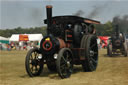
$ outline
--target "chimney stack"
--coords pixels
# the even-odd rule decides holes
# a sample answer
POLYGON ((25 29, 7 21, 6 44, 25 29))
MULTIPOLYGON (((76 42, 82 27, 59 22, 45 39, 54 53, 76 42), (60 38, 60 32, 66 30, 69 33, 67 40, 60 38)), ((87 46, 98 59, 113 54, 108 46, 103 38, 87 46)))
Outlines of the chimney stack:
POLYGON ((52 5, 47 5, 46 7, 47 19, 47 32, 49 35, 50 28, 51 30, 52 20, 52 5))

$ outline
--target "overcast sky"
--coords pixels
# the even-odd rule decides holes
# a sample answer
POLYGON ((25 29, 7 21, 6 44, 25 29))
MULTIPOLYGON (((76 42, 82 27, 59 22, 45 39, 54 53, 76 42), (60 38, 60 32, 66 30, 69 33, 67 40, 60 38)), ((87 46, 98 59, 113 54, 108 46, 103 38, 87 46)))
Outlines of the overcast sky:
POLYGON ((78 12, 80 12, 80 16, 97 20, 101 22, 102 23, 104 23, 110 20, 110 21, 116 16, 121 16, 128 15, 128 0, 0 0, 0 29, 10 29, 15 28, 20 26, 21 27, 26 28, 38 26, 42 26, 44 25, 43 21, 46 17, 45 6, 49 4, 52 5, 53 5, 53 16, 66 15, 70 15, 75 14, 78 12))

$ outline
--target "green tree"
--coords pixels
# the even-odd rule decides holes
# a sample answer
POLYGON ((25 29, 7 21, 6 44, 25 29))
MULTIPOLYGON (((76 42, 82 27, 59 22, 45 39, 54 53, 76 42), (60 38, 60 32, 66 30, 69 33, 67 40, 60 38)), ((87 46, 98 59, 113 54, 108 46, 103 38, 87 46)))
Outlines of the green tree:
POLYGON ((113 22, 109 21, 104 24, 101 24, 95 25, 97 31, 97 35, 100 36, 110 36, 112 33, 113 28, 112 23, 113 22))
POLYGON ((46 27, 38 27, 32 28, 34 27, 28 28, 16 27, 18 28, 10 29, 0 30, 0 36, 7 37, 11 37, 12 34, 36 34, 41 33, 43 36, 46 35, 46 27))

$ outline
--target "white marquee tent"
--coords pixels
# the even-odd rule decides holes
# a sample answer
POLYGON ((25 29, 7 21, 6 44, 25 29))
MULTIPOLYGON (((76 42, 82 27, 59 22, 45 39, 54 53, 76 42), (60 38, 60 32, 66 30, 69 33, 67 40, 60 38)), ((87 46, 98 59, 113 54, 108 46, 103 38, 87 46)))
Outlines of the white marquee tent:
POLYGON ((9 40, 9 38, 7 38, 0 36, 0 40, 9 40))
POLYGON ((9 38, 4 37, 0 36, 0 45, 1 43, 8 44, 9 44, 9 38))
POLYGON ((9 40, 10 41, 15 41, 13 42, 17 41, 18 43, 19 39, 19 36, 22 35, 27 35, 28 36, 28 40, 31 41, 39 41, 40 42, 43 37, 42 34, 12 34, 12 35, 9 40))

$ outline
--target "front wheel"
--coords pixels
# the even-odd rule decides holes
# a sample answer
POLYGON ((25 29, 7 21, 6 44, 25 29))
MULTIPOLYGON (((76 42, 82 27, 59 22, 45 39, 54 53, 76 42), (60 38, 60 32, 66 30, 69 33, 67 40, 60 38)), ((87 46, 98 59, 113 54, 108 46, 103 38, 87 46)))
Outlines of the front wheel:
POLYGON ((41 56, 39 53, 39 52, 38 48, 33 48, 32 50, 31 48, 27 54, 26 58, 25 63, 26 70, 29 76, 31 77, 40 75, 43 69, 43 63, 41 62, 42 60, 37 57, 41 56))
POLYGON ((68 48, 63 48, 59 51, 58 56, 56 63, 57 69, 59 75, 62 79, 65 78, 66 78, 70 77, 73 69, 73 64, 72 53, 70 49, 68 48))

